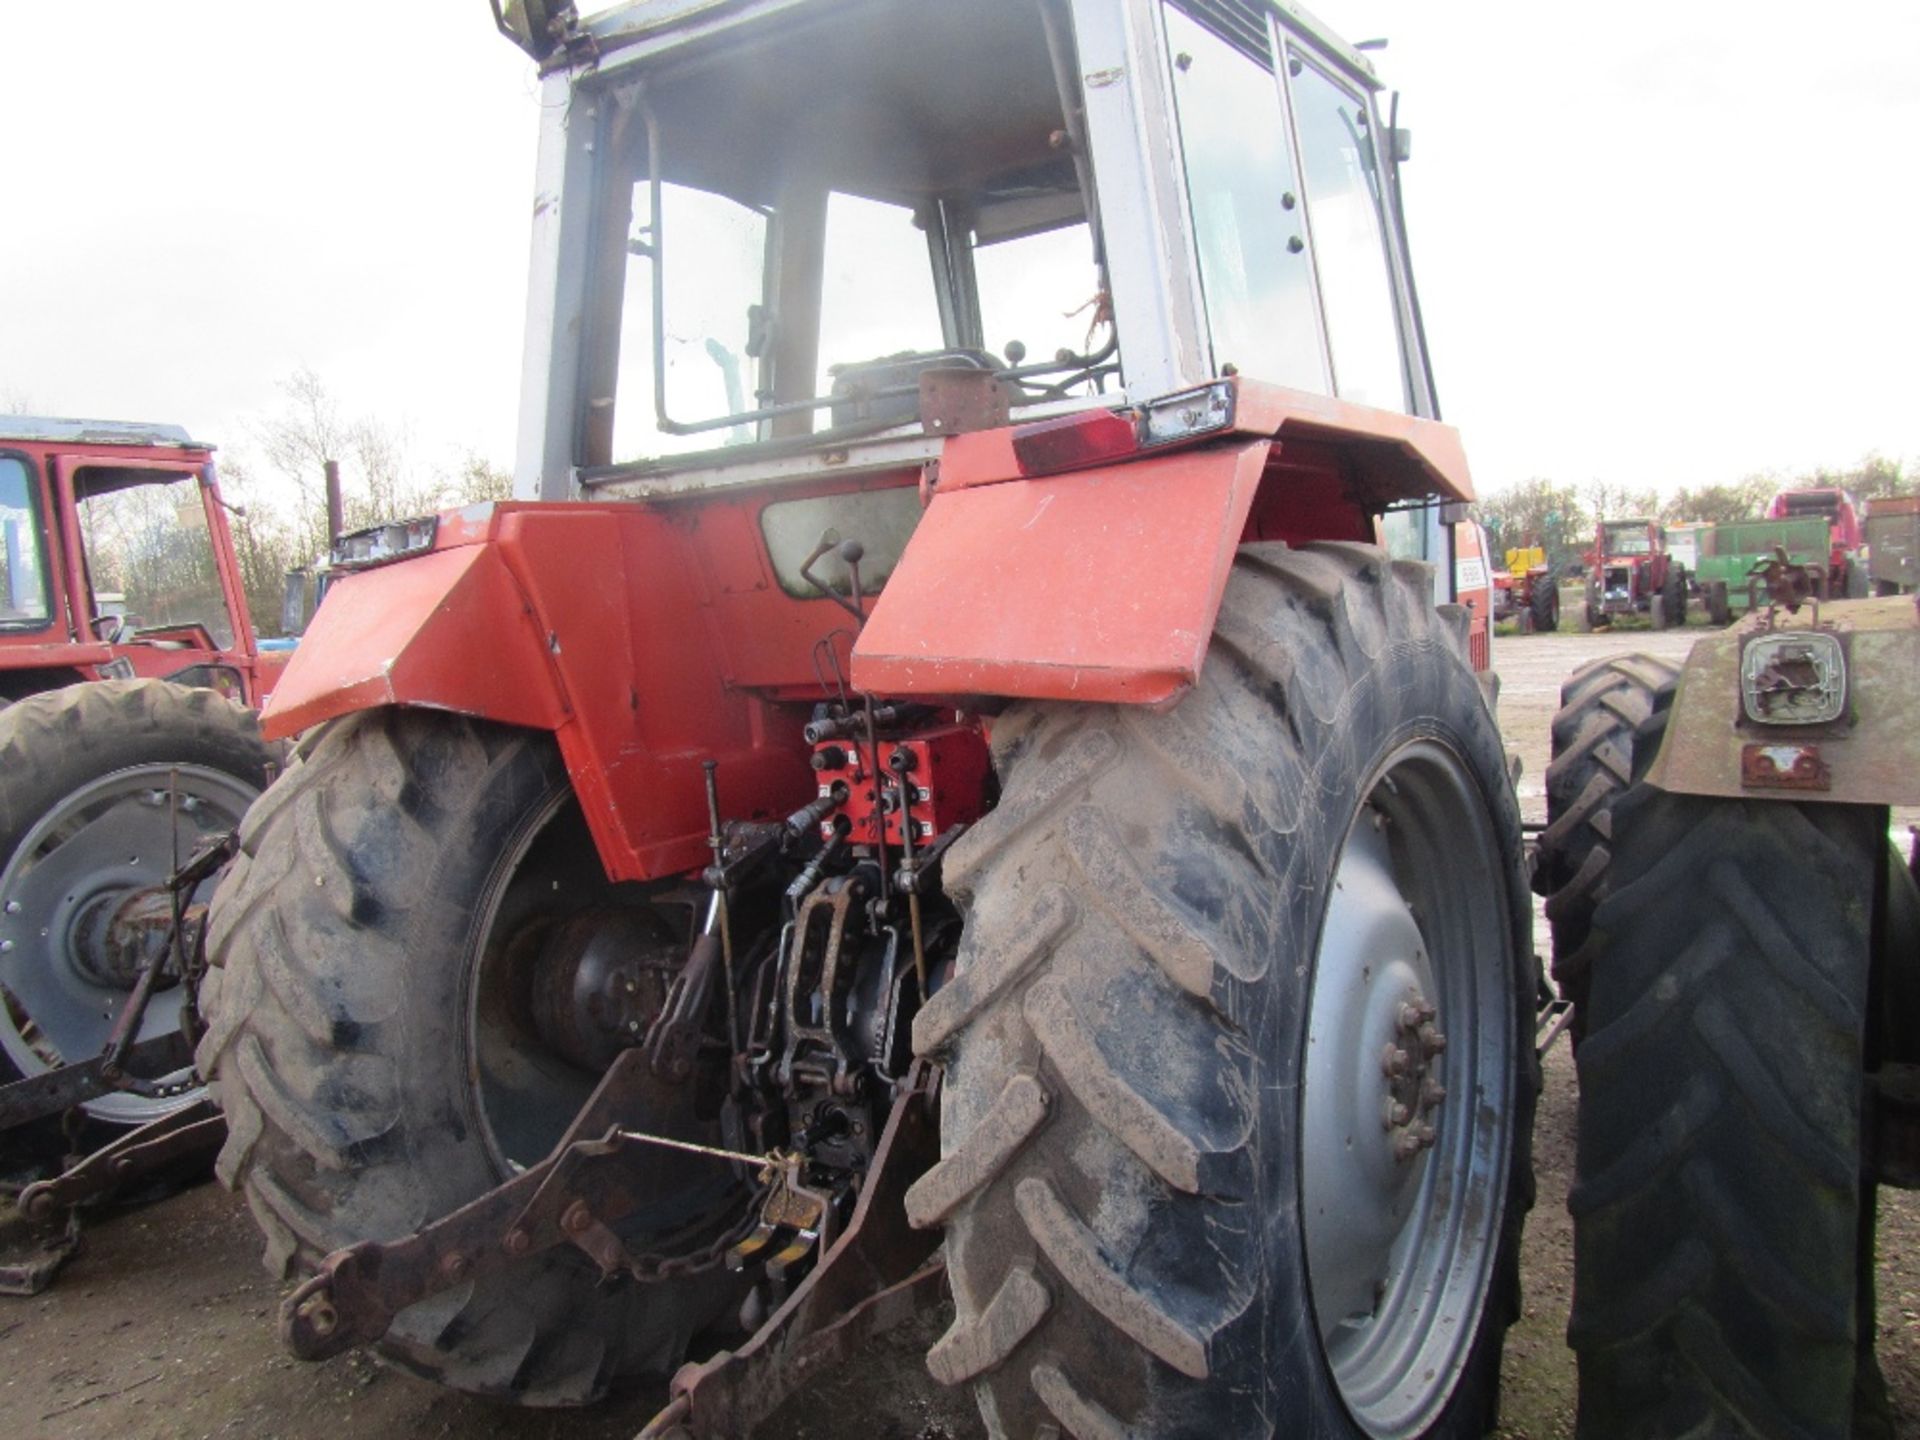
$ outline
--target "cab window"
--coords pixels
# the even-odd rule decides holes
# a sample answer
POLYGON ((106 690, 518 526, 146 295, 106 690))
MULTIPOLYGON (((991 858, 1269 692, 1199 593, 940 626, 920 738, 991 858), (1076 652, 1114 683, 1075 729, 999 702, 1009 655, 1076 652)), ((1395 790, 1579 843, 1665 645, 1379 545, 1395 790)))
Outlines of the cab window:
POLYGON ((194 476, 155 481, 149 473, 130 483, 121 478, 126 472, 82 469, 76 477, 77 501, 97 634, 129 638, 146 631, 201 629, 220 649, 232 646, 235 635, 218 571, 201 488, 194 476))
POLYGON ((0 630, 30 630, 44 627, 51 618, 41 543, 42 533, 33 472, 20 458, 0 455, 0 630))
POLYGON ((1278 86, 1267 64, 1228 42, 1170 4, 1163 10, 1191 217, 1216 374, 1230 366, 1254 379, 1326 394, 1328 385, 1315 309, 1306 224, 1278 86))
POLYGON ((1386 240, 1379 159, 1367 104, 1306 57, 1290 51, 1288 64, 1314 258, 1332 358, 1335 393, 1341 398, 1381 408, 1407 410, 1408 396, 1386 240))

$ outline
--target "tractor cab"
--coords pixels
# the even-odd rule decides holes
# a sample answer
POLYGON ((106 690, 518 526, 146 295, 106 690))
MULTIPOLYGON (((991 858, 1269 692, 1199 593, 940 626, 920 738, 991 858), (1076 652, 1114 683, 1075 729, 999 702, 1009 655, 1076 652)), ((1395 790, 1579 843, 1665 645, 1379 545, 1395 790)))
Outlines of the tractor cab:
POLYGON ((215 472, 212 446, 195 441, 180 427, 93 421, 0 417, 0 699, 12 699, 82 680, 152 677, 216 689, 236 700, 257 705, 266 688, 215 472))
MULTIPOLYGON (((1395 167, 1408 141, 1381 123, 1370 62, 1297 10, 1176 0, 1144 6, 1105 0, 740 5, 718 18, 709 4, 654 0, 577 16, 570 6, 508 6, 507 27, 542 63, 545 85, 518 487, 526 498, 649 497, 819 475, 868 476, 936 460, 946 436, 1094 410, 1129 411, 1144 438, 1164 443, 1229 424, 1227 405, 1174 405, 1146 423, 1139 407, 1235 377, 1408 416, 1435 412, 1399 216, 1395 167)), ((862 536, 877 583, 915 522, 910 494, 846 506, 839 529, 862 536)), ((1399 551, 1437 557, 1438 528, 1401 513, 1386 522, 1399 551)), ((773 558, 792 571, 822 527, 812 513, 773 558)))

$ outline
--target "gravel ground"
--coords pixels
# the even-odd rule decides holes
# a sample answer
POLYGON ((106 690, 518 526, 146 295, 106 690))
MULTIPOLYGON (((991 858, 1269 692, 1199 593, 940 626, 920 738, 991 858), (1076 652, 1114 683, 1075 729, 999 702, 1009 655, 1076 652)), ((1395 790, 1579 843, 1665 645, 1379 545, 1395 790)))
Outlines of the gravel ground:
MULTIPOLYGON (((337 1440, 340 1436, 531 1440, 628 1440, 660 1402, 656 1392, 583 1413, 516 1411, 453 1395, 353 1355, 315 1366, 287 1359, 273 1333, 279 1290, 258 1268, 256 1234, 241 1202, 209 1184, 154 1205, 96 1216, 80 1253, 50 1292, 32 1299, 0 1300, 0 1434, 82 1440, 190 1440, 220 1436, 337 1440)), ((1540 1197, 1528 1229, 1524 1259, 1525 1315, 1508 1342, 1503 1435, 1508 1440, 1555 1440, 1572 1434, 1574 1368, 1563 1339, 1570 1295, 1571 1229, 1564 1207, 1573 1165, 1574 1074, 1565 1045, 1550 1053, 1535 1145, 1540 1197)), ((865 1364, 822 1383, 761 1430, 764 1440, 818 1440, 857 1432, 865 1440, 975 1440, 982 1432, 965 1396, 944 1392, 927 1377, 918 1357, 941 1326, 934 1318, 892 1338, 865 1364)), ((1529 819, 1541 817, 1548 723, 1565 673, 1591 657, 1633 647, 1678 658, 1699 632, 1632 632, 1506 638, 1496 644, 1503 725, 1524 763, 1520 800, 1529 819)), ((1879 1296, 1882 1363, 1902 1408, 1901 1437, 1920 1440, 1920 1208, 1914 1195, 1887 1192, 1883 1199, 1879 1296)))

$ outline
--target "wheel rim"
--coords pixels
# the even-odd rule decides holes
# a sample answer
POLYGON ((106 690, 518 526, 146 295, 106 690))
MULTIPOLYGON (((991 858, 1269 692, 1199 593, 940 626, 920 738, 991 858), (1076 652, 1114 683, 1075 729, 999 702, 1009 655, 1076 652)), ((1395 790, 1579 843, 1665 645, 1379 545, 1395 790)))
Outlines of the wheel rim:
MULTIPOLYGON (((492 1167, 502 1178, 519 1172, 548 1156, 593 1092, 604 1072, 569 1060, 536 1028, 537 990, 572 921, 596 912, 621 916, 653 913, 692 921, 696 908, 679 882, 650 886, 609 884, 571 788, 562 785, 532 808, 503 846, 484 889, 467 942, 468 999, 466 1037, 471 1108, 492 1167)), ((728 1219, 738 1186, 732 1170, 709 1159, 662 1150, 626 1197, 633 1207, 620 1232, 633 1237, 678 1237, 728 1219)), ((718 1127, 694 1114, 695 1087, 642 1081, 637 1105, 621 1122, 633 1130, 719 1144, 718 1127)), ((672 947, 672 970, 685 958, 685 935, 672 947)))
MULTIPOLYGON (((132 976, 102 956, 102 927, 122 904, 163 885, 175 862, 188 860, 202 844, 234 829, 258 792, 253 786, 224 772, 200 766, 149 764, 111 772, 68 794, 33 826, 0 870, 0 1049, 26 1077, 92 1058, 104 1047, 131 989, 132 976)), ((123 1093, 99 1097, 83 1107, 97 1119, 123 1124, 139 1124, 194 1102, 204 1091, 197 1089, 174 1098, 156 1099, 123 1093)), ((183 996, 176 985, 153 992, 136 1039, 147 1040, 178 1026, 183 996)), ((207 900, 215 883, 211 878, 198 886, 188 902, 207 900)))
POLYGON ((1509 915, 1490 895, 1505 897, 1511 882, 1484 798, 1457 755, 1435 742, 1419 741, 1402 748, 1378 771, 1341 847, 1324 918, 1313 984, 1302 1091, 1299 1159, 1308 1278, 1326 1362, 1352 1419, 1374 1440, 1397 1440, 1426 1433, 1450 1399, 1479 1329, 1501 1233, 1512 1142, 1514 1029, 1509 915))

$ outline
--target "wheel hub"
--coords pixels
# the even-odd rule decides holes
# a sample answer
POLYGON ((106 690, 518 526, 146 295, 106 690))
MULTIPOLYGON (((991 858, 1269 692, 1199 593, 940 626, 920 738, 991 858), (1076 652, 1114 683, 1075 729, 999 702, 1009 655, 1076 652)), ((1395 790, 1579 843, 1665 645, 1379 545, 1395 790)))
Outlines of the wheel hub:
MULTIPOLYGON (((237 777, 204 766, 155 763, 110 772, 74 790, 42 814, 9 856, 0 856, 0 1050, 19 1072, 30 1076, 100 1051, 145 960, 166 943, 172 905, 163 883, 173 867, 237 824, 257 792, 237 777)), ((118 1123, 139 1123, 191 1102, 192 1095, 157 1100, 131 1094, 109 1094, 86 1103, 89 1114, 118 1123)), ((147 1039, 178 1025, 181 1001, 177 985, 152 997, 135 1040, 147 1039)), ((203 902, 213 886, 209 880, 186 903, 203 902)))
POLYGON ((171 896, 161 887, 128 890, 110 889, 101 891, 81 904, 74 913, 66 935, 66 951, 75 972, 106 989, 131 990, 150 958, 164 951, 173 916, 171 896))
POLYGON ((1322 1317, 1357 1326, 1371 1320, 1393 1277, 1396 1248, 1425 1169, 1420 1157, 1434 1144, 1436 1102, 1428 1103, 1438 1053, 1420 1032, 1433 1026, 1432 973, 1415 914, 1393 882, 1384 818, 1376 810, 1355 827, 1335 876, 1315 985, 1310 1029, 1304 1182, 1310 1218, 1309 1250, 1322 1317))
POLYGON ((1433 1070, 1446 1046, 1446 1036, 1436 1027, 1437 1009, 1417 992, 1397 1010, 1394 1038, 1383 1049, 1381 1069, 1386 1082, 1384 1121, 1394 1159, 1405 1164, 1436 1144, 1436 1131, 1430 1119, 1447 1094, 1433 1070))
POLYGON ((532 981, 533 1021, 542 1039, 572 1063, 598 1074, 625 1048, 640 1043, 665 1006, 672 981, 683 957, 672 935, 658 917, 645 910, 595 909, 572 916, 556 925, 539 953, 532 981))

